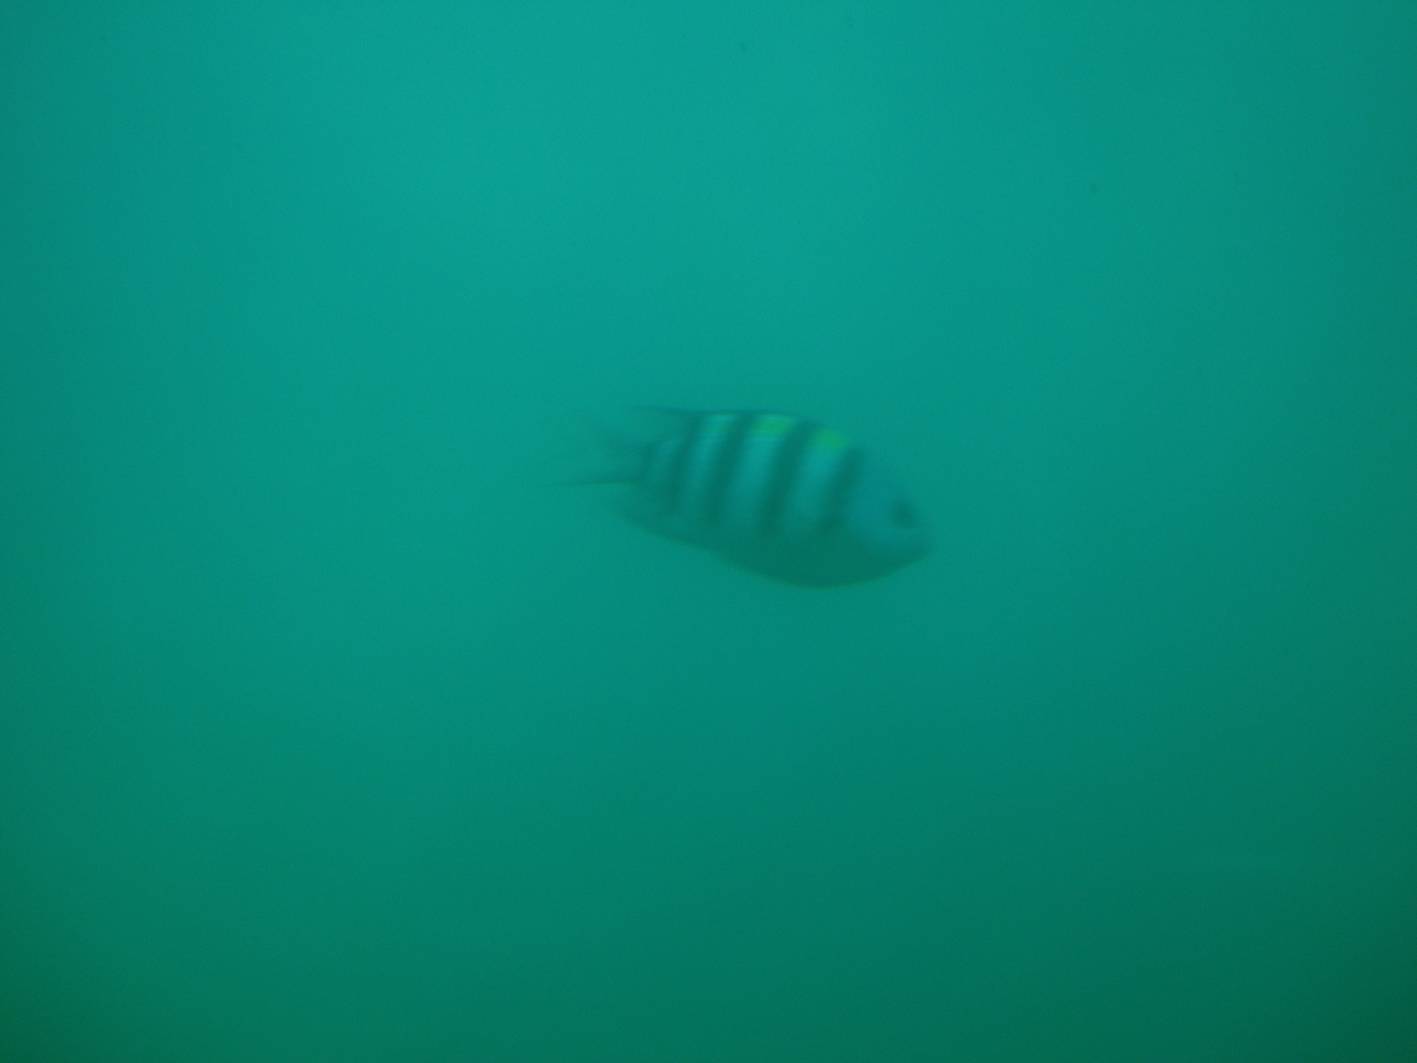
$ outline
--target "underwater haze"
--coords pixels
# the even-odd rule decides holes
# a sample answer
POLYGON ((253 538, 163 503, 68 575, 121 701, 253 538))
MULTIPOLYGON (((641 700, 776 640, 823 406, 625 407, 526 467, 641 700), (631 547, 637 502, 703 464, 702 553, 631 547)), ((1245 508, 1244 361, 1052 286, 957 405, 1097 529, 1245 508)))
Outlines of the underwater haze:
POLYGON ((134 2, 9 0, 0 16, 0 1052, 2 1063, 983 1061, 1401 1063, 1417 1053, 1417 7, 1401 2, 998 3, 134 2), (931 526, 930 555, 879 580, 827 589, 785 585, 626 523, 597 491, 559 486, 579 469, 578 426, 642 404, 787 411, 838 426, 886 456, 931 526))

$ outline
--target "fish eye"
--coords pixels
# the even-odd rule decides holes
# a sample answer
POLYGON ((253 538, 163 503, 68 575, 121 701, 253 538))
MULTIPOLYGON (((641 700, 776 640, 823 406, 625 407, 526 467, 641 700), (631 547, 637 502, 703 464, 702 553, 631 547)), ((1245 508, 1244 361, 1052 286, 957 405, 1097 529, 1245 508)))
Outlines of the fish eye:
POLYGON ((904 528, 913 528, 919 522, 915 509, 907 500, 896 500, 891 512, 891 520, 896 526, 904 528))

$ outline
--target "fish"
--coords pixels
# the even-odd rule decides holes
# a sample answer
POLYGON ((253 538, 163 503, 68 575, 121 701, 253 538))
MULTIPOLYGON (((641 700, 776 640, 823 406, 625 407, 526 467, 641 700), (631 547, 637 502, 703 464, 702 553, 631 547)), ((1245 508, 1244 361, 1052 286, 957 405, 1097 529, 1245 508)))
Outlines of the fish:
POLYGON ((923 513, 884 462, 844 432, 809 418, 771 410, 700 410, 654 407, 639 411, 653 417, 657 427, 646 435, 603 429, 600 436, 606 464, 574 483, 621 488, 620 511, 629 521, 657 535, 706 550, 739 567, 785 583, 808 587, 832 587, 877 579, 922 559, 932 550, 932 534, 923 513))

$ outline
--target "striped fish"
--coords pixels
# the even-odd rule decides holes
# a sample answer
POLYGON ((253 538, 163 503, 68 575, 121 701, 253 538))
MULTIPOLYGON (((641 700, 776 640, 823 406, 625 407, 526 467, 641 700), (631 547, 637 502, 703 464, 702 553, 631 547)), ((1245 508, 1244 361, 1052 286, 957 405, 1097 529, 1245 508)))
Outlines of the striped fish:
POLYGON ((613 464, 602 474, 580 481, 624 485, 623 511, 635 522, 656 533, 714 551, 731 562, 792 584, 830 586, 877 578, 924 556, 930 548, 930 535, 915 505, 879 462, 840 431, 805 418, 778 412, 657 410, 661 428, 646 438, 608 440, 613 464))

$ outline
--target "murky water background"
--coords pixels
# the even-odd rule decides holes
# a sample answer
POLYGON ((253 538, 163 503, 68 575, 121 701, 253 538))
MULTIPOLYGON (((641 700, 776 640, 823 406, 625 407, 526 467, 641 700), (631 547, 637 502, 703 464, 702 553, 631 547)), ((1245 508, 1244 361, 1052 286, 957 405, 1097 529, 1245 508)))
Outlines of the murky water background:
POLYGON ((1416 511, 1415 14, 1402 4, 861 4, 27 4, 0 18, 0 1054, 7 1060, 649 1060, 1383 1060, 1417 1058, 1416 511), (622 525, 590 495, 555 489, 557 446, 581 414, 639 402, 786 407, 841 423, 892 456, 935 521, 940 545, 928 562, 878 583, 820 594, 773 585, 622 525))

